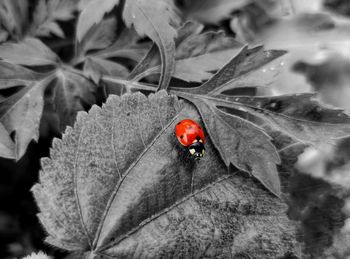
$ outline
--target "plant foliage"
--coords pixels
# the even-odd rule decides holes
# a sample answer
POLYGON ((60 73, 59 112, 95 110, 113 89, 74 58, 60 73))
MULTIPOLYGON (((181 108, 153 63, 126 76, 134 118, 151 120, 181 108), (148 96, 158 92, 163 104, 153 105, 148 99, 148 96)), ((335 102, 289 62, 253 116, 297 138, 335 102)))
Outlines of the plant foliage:
POLYGON ((30 143, 41 138, 43 125, 48 124, 46 113, 54 118, 53 131, 63 136, 53 140, 50 158, 42 158, 39 182, 32 189, 40 210, 39 217, 48 235, 46 242, 59 248, 81 253, 90 258, 204 258, 221 257, 286 258, 298 256, 297 225, 287 217, 282 185, 278 166, 281 162, 273 132, 278 132, 295 143, 317 146, 326 143, 334 144, 339 138, 350 136, 350 117, 341 110, 319 103, 311 93, 266 96, 262 94, 275 78, 269 74, 260 74, 267 66, 286 54, 286 50, 266 50, 261 46, 244 45, 222 31, 213 31, 201 24, 186 19, 192 18, 205 24, 214 25, 230 16, 231 12, 251 4, 259 5, 260 1, 226 1, 118 0, 37 0, 3 0, 0 5, 0 157, 19 161, 25 154, 30 143), (178 143, 173 133, 174 125, 183 118, 190 118, 199 122, 204 129, 206 154, 201 161, 193 161, 178 143), (66 28, 66 22, 76 19, 76 32, 66 28))

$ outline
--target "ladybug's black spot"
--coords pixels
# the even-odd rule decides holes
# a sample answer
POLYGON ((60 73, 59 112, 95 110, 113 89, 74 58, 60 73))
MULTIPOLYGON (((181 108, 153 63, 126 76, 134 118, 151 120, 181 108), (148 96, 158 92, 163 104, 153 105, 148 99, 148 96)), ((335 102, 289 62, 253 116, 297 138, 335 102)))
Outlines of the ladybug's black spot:
POLYGON ((182 135, 180 135, 181 140, 184 136, 182 135))
POLYGON ((178 122, 177 125, 180 125, 181 123, 182 122, 178 122))

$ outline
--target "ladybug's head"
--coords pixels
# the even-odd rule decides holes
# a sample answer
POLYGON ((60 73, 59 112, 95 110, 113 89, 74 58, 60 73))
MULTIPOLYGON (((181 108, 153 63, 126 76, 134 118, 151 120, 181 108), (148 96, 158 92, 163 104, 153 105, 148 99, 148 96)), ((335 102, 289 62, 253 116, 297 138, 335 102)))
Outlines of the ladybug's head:
POLYGON ((198 141, 197 139, 189 146, 188 147, 189 152, 192 157, 197 160, 201 159, 204 155, 205 150, 203 142, 200 140, 198 141))

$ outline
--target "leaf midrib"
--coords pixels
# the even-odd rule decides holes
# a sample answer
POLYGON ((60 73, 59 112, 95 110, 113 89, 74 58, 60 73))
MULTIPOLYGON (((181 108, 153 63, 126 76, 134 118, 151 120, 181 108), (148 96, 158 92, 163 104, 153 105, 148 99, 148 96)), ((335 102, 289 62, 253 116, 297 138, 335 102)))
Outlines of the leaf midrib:
POLYGON ((160 130, 160 131, 154 138, 145 148, 141 154, 138 157, 127 169, 120 180, 119 181, 116 187, 112 193, 105 208, 100 221, 96 234, 93 244, 93 250, 95 250, 99 239, 100 237, 103 226, 109 212, 109 210, 122 184, 126 178, 132 170, 138 163, 142 158, 155 143, 157 141, 179 116, 183 108, 182 109, 178 111, 176 115, 169 121, 167 125, 160 130))
POLYGON ((145 226, 149 224, 158 218, 172 210, 176 207, 180 205, 199 194, 211 188, 216 184, 226 180, 234 176, 239 170, 236 171, 231 173, 206 185, 206 186, 199 190, 198 191, 189 193, 189 194, 173 204, 171 206, 164 209, 160 212, 146 219, 142 222, 139 225, 120 237, 120 238, 98 249, 97 252, 102 252, 116 245, 145 226))

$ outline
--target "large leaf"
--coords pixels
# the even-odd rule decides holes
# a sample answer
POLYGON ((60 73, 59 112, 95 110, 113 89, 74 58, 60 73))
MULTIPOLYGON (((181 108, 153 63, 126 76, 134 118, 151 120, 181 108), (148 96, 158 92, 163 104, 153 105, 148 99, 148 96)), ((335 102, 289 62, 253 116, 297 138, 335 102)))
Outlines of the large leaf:
MULTIPOLYGON (((222 32, 210 32, 201 33, 203 29, 203 26, 199 24, 191 22, 186 22, 178 31, 178 36, 175 42, 176 46, 175 61, 175 68, 173 76, 188 82, 201 82, 208 79, 212 76, 212 72, 218 70, 229 61, 231 57, 238 53, 239 49, 242 45, 232 38, 227 36, 222 32)), ((146 76, 156 73, 160 73, 159 56, 154 47, 153 47, 146 56, 130 74, 129 79, 134 80, 139 80, 146 76)))
POLYGON ((57 22, 60 21, 67 21, 72 19, 76 10, 77 5, 75 0, 49 0, 51 1, 43 0, 39 0, 35 8, 33 16, 33 21, 29 30, 30 35, 37 36, 42 36, 47 37, 53 34, 61 38, 65 37, 63 30, 61 28, 57 22))
POLYGON ((167 88, 174 70, 175 62, 175 46, 174 39, 176 36, 176 30, 173 26, 178 23, 178 19, 173 1, 174 0, 130 0, 126 1, 123 13, 123 17, 127 26, 129 27, 133 25, 138 34, 142 36, 145 35, 152 39, 158 46, 161 59, 161 76, 159 82, 159 89, 165 89, 167 88))
POLYGON ((16 43, 5 43, 0 46, 0 58, 11 63, 16 64, 28 66, 42 66, 47 65, 56 66, 60 61, 56 54, 49 49, 46 45, 39 40, 35 38, 25 38, 22 42, 16 43))
POLYGON ((46 241, 55 246, 72 251, 79 251, 91 258, 199 258, 252 256, 259 258, 274 258, 297 255, 296 233, 293 224, 287 218, 285 205, 278 199, 268 193, 257 183, 227 169, 222 163, 210 139, 206 141, 206 156, 200 161, 191 160, 173 134, 174 125, 183 118, 192 118, 200 122, 200 116, 191 104, 183 103, 162 91, 147 98, 139 93, 120 97, 111 96, 102 108, 95 106, 88 113, 79 113, 74 129, 68 128, 62 138, 54 140, 50 158, 42 158, 42 170, 40 174, 40 182, 33 187, 33 192, 41 211, 39 217, 48 234, 46 241))

